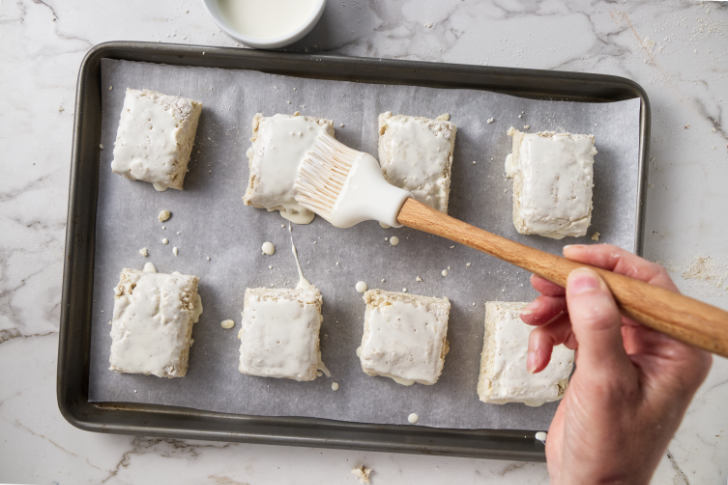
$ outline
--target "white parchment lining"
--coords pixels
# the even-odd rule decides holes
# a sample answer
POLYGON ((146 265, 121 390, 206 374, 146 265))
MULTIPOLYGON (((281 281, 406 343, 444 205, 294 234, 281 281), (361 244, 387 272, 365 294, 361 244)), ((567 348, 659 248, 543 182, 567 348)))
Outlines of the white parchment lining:
POLYGON ((449 214, 502 235, 556 253, 565 243, 590 242, 588 238, 559 241, 517 235, 511 221, 511 183, 505 179, 503 163, 511 145, 507 127, 594 133, 598 150, 595 167, 594 214, 589 236, 598 230, 603 241, 634 249, 639 148, 639 99, 608 103, 585 103, 526 99, 484 91, 344 82, 273 75, 258 72, 106 60, 102 61, 102 125, 96 243, 89 400, 175 405, 222 412, 271 416, 306 416, 367 423, 406 424, 409 413, 419 414, 419 425, 454 428, 546 429, 556 408, 555 403, 532 409, 521 404, 487 405, 477 400, 476 389, 486 300, 525 300, 534 297, 526 272, 473 250, 410 229, 382 229, 373 221, 343 231, 318 218, 310 225, 292 228, 305 276, 321 290, 324 298, 321 355, 334 376, 307 383, 245 376, 238 373, 238 332, 245 288, 263 286, 292 287, 298 281, 286 228, 278 215, 242 205, 248 172, 246 154, 253 114, 300 113, 334 119, 338 138, 353 147, 376 155, 377 115, 383 111, 432 117, 448 112, 458 127, 449 214), (108 370, 113 291, 122 267, 139 267, 151 260, 161 272, 177 271, 199 276, 204 312, 195 328, 188 375, 182 380, 119 374, 108 370), (371 287, 451 298, 449 333, 450 349, 442 375, 437 385, 404 387, 384 378, 367 377, 361 370, 355 352, 362 334, 364 303, 353 287, 361 279, 371 287), (133 182, 112 173, 109 166, 125 88, 146 88, 197 99, 204 105, 184 191, 156 192, 149 183, 133 182), (261 255, 260 245, 271 240, 278 248, 274 256, 261 255), (174 216, 163 225, 156 218, 161 209, 169 209, 174 216), (220 322, 231 317, 238 323, 232 331, 220 328, 220 322), (401 243, 393 248, 385 238, 397 234, 401 243), (137 251, 149 247, 150 258, 143 258, 137 251), (341 385, 337 392, 330 390, 333 380, 341 385))

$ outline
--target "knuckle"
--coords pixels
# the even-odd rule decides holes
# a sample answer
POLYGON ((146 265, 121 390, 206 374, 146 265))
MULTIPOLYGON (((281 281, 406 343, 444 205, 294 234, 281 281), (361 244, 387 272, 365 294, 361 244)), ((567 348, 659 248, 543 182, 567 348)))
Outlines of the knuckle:
POLYGON ((608 302, 601 299, 596 301, 592 300, 593 301, 580 303, 575 310, 570 312, 571 318, 575 323, 593 330, 597 330, 611 328, 619 324, 620 318, 613 305, 608 302))

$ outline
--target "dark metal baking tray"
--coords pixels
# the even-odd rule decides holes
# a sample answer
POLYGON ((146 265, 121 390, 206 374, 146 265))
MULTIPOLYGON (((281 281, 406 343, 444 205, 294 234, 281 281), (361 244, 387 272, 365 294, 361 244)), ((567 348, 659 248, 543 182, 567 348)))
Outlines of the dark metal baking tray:
POLYGON ((142 404, 88 402, 88 385, 94 265, 94 245, 98 181, 99 142, 101 126, 101 60, 105 58, 182 65, 254 70, 296 76, 376 83, 421 85, 435 87, 481 89, 533 98, 597 102, 639 98, 641 102, 639 163, 635 251, 642 253, 643 195, 650 124, 649 100, 641 86, 628 79, 606 75, 334 56, 265 52, 244 49, 134 42, 109 42, 92 47, 82 62, 77 86, 69 197, 57 375, 57 399, 62 414, 72 424, 82 429, 93 431, 260 443, 528 460, 544 460, 544 448, 531 430, 457 430, 408 426, 363 424, 314 418, 268 417, 226 414, 187 408, 142 404))

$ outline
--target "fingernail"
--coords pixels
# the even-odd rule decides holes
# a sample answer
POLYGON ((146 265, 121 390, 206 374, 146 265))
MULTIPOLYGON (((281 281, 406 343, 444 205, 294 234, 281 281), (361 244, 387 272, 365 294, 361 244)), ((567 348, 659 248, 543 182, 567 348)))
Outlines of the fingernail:
POLYGON ((535 351, 529 351, 527 355, 527 360, 526 365, 528 372, 533 374, 535 371, 537 364, 537 356, 535 351))
POLYGON ((565 245, 562 247, 562 251, 568 250, 569 249, 582 248, 586 245, 582 244, 567 244, 569 245, 565 245))
POLYGON ((538 309, 539 305, 539 303, 535 300, 534 300, 521 310, 520 315, 529 315, 533 313, 538 309))
POLYGON ((567 289, 568 293, 575 295, 587 293, 597 289, 601 286, 598 276, 591 270, 587 268, 577 268, 569 274, 567 282, 567 289))

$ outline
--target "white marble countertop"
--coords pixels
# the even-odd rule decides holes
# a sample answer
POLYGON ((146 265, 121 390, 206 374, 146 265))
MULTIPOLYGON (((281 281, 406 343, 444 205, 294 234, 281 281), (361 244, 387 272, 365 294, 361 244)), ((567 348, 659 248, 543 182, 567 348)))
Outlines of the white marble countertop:
MULTIPOLYGON (((0 2, 0 109, 0 448, 0 482, 35 483, 167 483, 264 484, 358 483, 349 470, 361 462, 374 469, 372 483, 547 483, 545 464, 381 453, 174 440, 89 433, 72 427, 60 416, 54 395, 66 208, 76 75, 82 56, 92 45, 109 40, 138 40, 231 46, 237 44, 217 29, 198 0, 158 1, 5 0, 0 2)), ((321 23, 299 46, 348 55, 607 73, 630 77, 644 86, 652 102, 652 136, 646 208, 646 256, 665 264, 683 291, 728 309, 728 232, 726 228, 728 157, 728 2, 522 1, 386 0, 330 0, 321 23)), ((725 484, 728 477, 728 361, 716 357, 713 370, 699 392, 654 479, 654 483, 725 484)))

